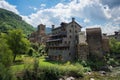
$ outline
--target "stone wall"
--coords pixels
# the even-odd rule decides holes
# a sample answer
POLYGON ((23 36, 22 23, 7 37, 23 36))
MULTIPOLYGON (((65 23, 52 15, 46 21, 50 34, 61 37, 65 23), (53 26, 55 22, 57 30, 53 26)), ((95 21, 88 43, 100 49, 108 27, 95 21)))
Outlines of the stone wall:
POLYGON ((78 44, 78 51, 77 56, 78 60, 87 60, 88 54, 89 56, 89 52, 88 45, 86 44, 78 44))
POLYGON ((90 52, 89 56, 91 57, 96 56, 94 57, 102 59, 103 58, 103 54, 102 41, 102 36, 101 29, 99 28, 90 28, 86 29, 86 31, 87 35, 86 33, 87 37, 87 41, 89 49, 89 54, 90 52))

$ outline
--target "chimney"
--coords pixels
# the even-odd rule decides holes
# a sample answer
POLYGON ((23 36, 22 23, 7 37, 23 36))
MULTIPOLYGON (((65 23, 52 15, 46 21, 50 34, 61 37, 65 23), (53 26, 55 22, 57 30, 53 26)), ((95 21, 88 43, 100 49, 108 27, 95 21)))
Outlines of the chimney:
POLYGON ((114 32, 116 36, 117 35, 120 33, 116 31, 114 32))
POLYGON ((105 33, 103 33, 103 36, 107 36, 107 34, 105 33))
POLYGON ((52 29, 56 28, 55 27, 55 25, 52 25, 52 29))
POLYGON ((75 19, 73 16, 72 21, 72 22, 76 20, 75 19))

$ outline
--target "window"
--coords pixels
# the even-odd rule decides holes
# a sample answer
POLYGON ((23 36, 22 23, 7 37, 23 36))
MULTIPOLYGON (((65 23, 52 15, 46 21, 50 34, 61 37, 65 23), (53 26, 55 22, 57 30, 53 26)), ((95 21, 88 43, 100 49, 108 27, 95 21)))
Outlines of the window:
POLYGON ((67 41, 63 42, 66 44, 67 44, 67 41))
POLYGON ((73 27, 73 25, 70 26, 73 27))
POLYGON ((79 36, 75 35, 75 38, 78 39, 78 37, 79 36))
POLYGON ((68 37, 71 38, 71 35, 68 37))
POLYGON ((59 55, 59 60, 62 60, 62 55, 59 55))
POLYGON ((71 29, 68 31, 71 32, 71 29))
POLYGON ((69 45, 71 43, 69 40, 69 45))
POLYGON ((75 33, 77 33, 77 30, 75 30, 75 33))
POLYGON ((69 53, 69 57, 71 54, 72 53, 69 53))

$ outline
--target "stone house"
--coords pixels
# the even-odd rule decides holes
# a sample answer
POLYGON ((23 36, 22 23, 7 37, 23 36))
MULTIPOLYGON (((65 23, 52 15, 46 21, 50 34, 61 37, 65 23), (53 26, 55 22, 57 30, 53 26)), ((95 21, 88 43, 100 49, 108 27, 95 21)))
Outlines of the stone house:
POLYGON ((45 44, 48 36, 47 36, 45 32, 45 27, 46 29, 45 25, 41 24, 39 26, 38 24, 37 31, 30 34, 29 37, 30 42, 36 43, 35 42, 42 44, 45 44))
POLYGON ((78 60, 86 60, 92 58, 93 59, 97 58, 98 59, 105 60, 103 59, 106 54, 109 53, 109 39, 106 34, 102 34, 102 32, 100 28, 87 28, 86 30, 86 34, 85 36, 85 32, 80 32, 79 35, 78 51, 77 56, 78 56, 78 60))
POLYGON ((53 24, 52 26, 52 34, 48 40, 47 40, 46 44, 48 51, 48 55, 51 60, 55 60, 60 61, 58 60, 63 61, 69 61, 69 60, 71 61, 76 59, 77 51, 78 38, 78 34, 81 30, 82 27, 76 22, 74 18, 71 19, 73 20, 69 23, 66 23, 62 22, 60 26, 56 28, 55 28, 53 24))
POLYGON ((60 26, 56 28, 54 27, 56 26, 52 25, 52 33, 48 40, 47 40, 46 44, 48 51, 48 55, 50 60, 63 61, 72 61, 76 59, 79 60, 86 60, 91 57, 95 57, 99 59, 103 59, 104 55, 109 52, 109 38, 104 34, 102 34, 102 32, 100 28, 87 28, 86 31, 86 36, 84 31, 83 33, 81 30, 82 27, 76 22, 74 18, 71 19, 73 20, 70 23, 66 23, 62 22, 60 26))
POLYGON ((82 26, 78 24, 75 20, 75 18, 72 18, 72 21, 68 23, 62 22, 59 27, 54 28, 56 27, 53 24, 52 27, 52 33, 50 35, 46 35, 45 30, 45 25, 42 24, 38 25, 38 28, 36 32, 34 32, 30 35, 29 40, 32 42, 37 42, 41 44, 46 44, 47 50, 48 55, 50 60, 63 61, 74 61, 75 59, 80 60, 87 60, 89 58, 94 56, 99 59, 103 59, 103 56, 107 53, 109 53, 109 39, 106 34, 102 34, 102 32, 100 28, 88 28, 87 27, 86 32, 81 31, 82 26))

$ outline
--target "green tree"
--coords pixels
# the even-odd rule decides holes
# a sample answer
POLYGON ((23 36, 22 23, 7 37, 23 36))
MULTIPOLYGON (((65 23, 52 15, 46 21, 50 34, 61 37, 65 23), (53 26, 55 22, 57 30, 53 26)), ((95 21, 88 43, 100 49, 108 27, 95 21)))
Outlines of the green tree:
POLYGON ((0 37, 0 63, 2 63, 5 67, 9 67, 11 65, 13 57, 12 56, 12 51, 8 48, 10 47, 6 44, 6 40, 0 37))
POLYGON ((45 45, 41 44, 43 45, 40 45, 39 49, 39 53, 42 55, 44 55, 46 51, 45 50, 46 46, 45 48, 45 45))
POLYGON ((110 40, 110 50, 112 54, 119 54, 120 52, 120 41, 119 43, 116 39, 112 38, 110 40))
POLYGON ((13 77, 10 70, 10 66, 12 63, 13 55, 12 57, 12 52, 9 48, 8 43, 7 45, 5 38, 4 40, 0 34, 0 80, 13 80, 13 78, 11 77, 13 77))
POLYGON ((27 39, 23 33, 22 30, 18 29, 14 30, 10 30, 8 33, 8 35, 7 33, 5 38, 7 39, 7 42, 9 46, 13 53, 13 62, 14 62, 17 55, 28 53, 27 52, 30 46, 30 43, 28 39, 27 41, 27 39))

